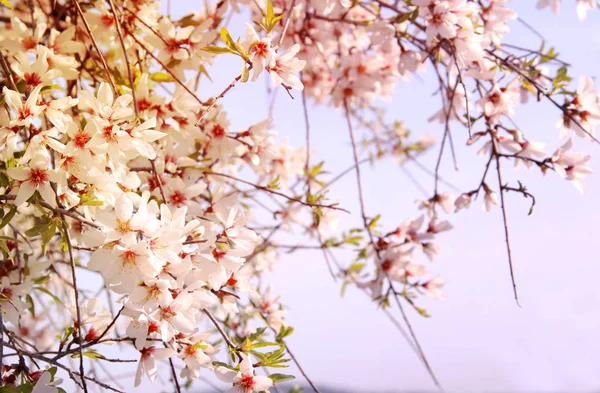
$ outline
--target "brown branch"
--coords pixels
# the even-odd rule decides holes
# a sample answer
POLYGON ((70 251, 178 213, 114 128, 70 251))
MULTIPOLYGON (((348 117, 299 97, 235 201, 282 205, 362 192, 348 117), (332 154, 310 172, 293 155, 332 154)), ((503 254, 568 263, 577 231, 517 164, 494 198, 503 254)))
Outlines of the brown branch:
POLYGON ((117 15, 115 6, 113 0, 108 0, 110 5, 111 11, 114 17, 115 21, 116 28, 121 46, 123 52, 125 64, 126 64, 133 100, 136 117, 139 117, 139 112, 138 103, 136 97, 135 86, 134 81, 134 77, 129 60, 127 52, 127 49, 125 45, 121 28, 121 23, 117 15))
MULTIPOLYGON (((227 92, 233 88, 242 77, 244 75, 240 74, 216 97, 212 101, 206 109, 202 109, 199 115, 199 117, 195 125, 197 128, 203 119, 208 113, 208 112, 212 110, 219 100, 223 98, 227 92)), ((248 68, 248 72, 253 68, 251 64, 248 68)))
POLYGON ((15 83, 7 61, 5 56, 4 55, 0 49, 0 63, 5 75, 6 79, 7 79, 12 90, 18 92, 18 89, 15 83))
MULTIPOLYGON (((95 39, 88 23, 79 4, 78 0, 72 0, 77 10, 77 11, 80 16, 85 28, 91 40, 94 47, 99 55, 101 61, 105 70, 108 81, 112 88, 115 95, 118 96, 119 94, 117 89, 112 79, 112 76, 109 68, 106 62, 106 60, 98 45, 97 41, 95 39)), ((117 21, 114 22, 117 23, 117 21)))
POLYGON ((497 174, 500 191, 500 198, 503 221, 504 230, 506 246, 507 250, 510 273, 511 279, 514 295, 515 300, 518 306, 521 307, 519 301, 514 272, 511 247, 509 237, 509 232, 507 218, 506 208, 504 196, 504 191, 505 191, 502 178, 500 162, 499 157, 496 155, 497 174))
MULTIPOLYGON (((73 219, 87 225, 97 229, 102 229, 102 226, 99 225, 84 218, 82 218, 78 212, 74 210, 68 210, 58 207, 53 207, 47 203, 43 201, 37 201, 36 203, 45 208, 59 214, 71 217, 73 219)), ((7 200, 14 201, 17 197, 14 195, 0 195, 0 200, 7 200)))
POLYGON ((74 261, 72 246, 67 226, 63 215, 62 225, 65 238, 67 243, 73 284, 77 319, 77 327, 79 343, 78 350, 80 358, 79 367, 83 389, 85 393, 88 393, 87 386, 85 381, 84 364, 82 345, 82 341, 83 339, 81 327, 82 323, 79 299, 79 293, 77 283, 76 274, 75 259, 74 261))
POLYGON ((159 188, 160 193, 165 203, 167 202, 164 191, 162 181, 160 178, 156 169, 155 161, 154 160, 150 160, 150 161, 152 168, 152 172, 156 182, 159 188))
POLYGON ((169 362, 172 375, 172 376, 176 390, 177 393, 181 393, 181 390, 177 375, 173 362, 172 358, 170 356, 169 358, 169 362))
POLYGON ((237 355, 240 361, 240 362, 244 359, 243 358, 239 352, 239 348, 235 345, 233 343, 229 337, 222 328, 219 324, 215 317, 206 309, 202 310, 208 317, 216 328, 225 341, 229 348, 234 351, 237 355))
POLYGON ((343 211, 349 214, 349 211, 345 209, 337 207, 333 205, 314 204, 306 202, 294 197, 291 197, 285 194, 270 188, 263 186, 258 185, 254 183, 223 173, 208 171, 207 174, 210 175, 214 175, 228 178, 232 180, 238 181, 244 184, 249 185, 257 189, 271 193, 287 199, 290 201, 299 203, 306 206, 313 208, 324 208, 343 211))

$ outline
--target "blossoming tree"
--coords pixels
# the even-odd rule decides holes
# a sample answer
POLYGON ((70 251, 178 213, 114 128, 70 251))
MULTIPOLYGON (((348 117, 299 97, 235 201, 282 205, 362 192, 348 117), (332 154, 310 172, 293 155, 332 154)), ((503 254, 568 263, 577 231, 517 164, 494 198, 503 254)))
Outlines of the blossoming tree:
MULTIPOLYGON (((518 303, 506 210, 508 194, 521 194, 535 203, 535 197, 520 183, 511 185, 502 179, 510 164, 558 175, 582 191, 590 157, 573 151, 574 141, 595 142, 594 125, 600 121, 600 99, 592 79, 582 75, 575 87, 567 65, 552 48, 522 48, 502 42, 517 15, 506 0, 209 0, 197 11, 177 20, 161 13, 158 2, 147 0, 1 0, 0 63, 2 89, 0 115, 0 336, 1 392, 58 392, 68 385, 86 392, 94 390, 120 391, 101 362, 136 362, 135 386, 145 379, 170 379, 173 391, 180 392, 205 373, 229 384, 232 392, 282 391, 279 383, 294 377, 278 371, 293 361, 316 393, 318 388, 301 367, 285 340, 294 331, 285 321, 285 310, 275 289, 260 278, 287 252, 311 248, 320 250, 333 276, 371 297, 394 319, 433 380, 438 383, 405 312, 408 307, 427 317, 419 302, 423 295, 441 299, 444 280, 426 268, 438 253, 437 235, 452 229, 448 216, 475 203, 502 210, 507 253, 515 299, 518 303), (385 229, 363 200, 361 165, 392 156, 402 165, 430 151, 438 155, 434 190, 418 205, 419 216, 385 229), (228 121, 231 111, 221 100, 239 85, 263 79, 282 92, 278 99, 292 99, 306 119, 306 147, 278 142, 270 119, 235 130, 228 121), (386 123, 379 102, 424 68, 439 86, 429 121, 440 125, 440 140, 410 133, 400 122, 386 123), (354 163, 347 171, 328 177, 326 163, 311 161, 310 120, 307 101, 344 114, 354 163), (482 158, 481 175, 470 188, 450 196, 440 175, 442 156, 457 140, 473 146, 482 158), (510 119, 519 106, 531 98, 553 104, 560 134, 547 140, 557 147, 545 151, 545 143, 530 140, 510 119), (325 231, 340 214, 349 214, 342 201, 329 200, 327 189, 342 176, 355 174, 362 226, 325 231), (200 85, 219 69, 213 66, 215 57, 227 57, 239 63, 239 73, 217 95, 205 97, 200 85), (287 246, 276 241, 281 232, 303 233, 299 244, 287 246), (119 345, 121 356, 114 360, 103 353, 109 344, 119 345), (356 251, 351 261, 340 258, 336 252, 343 249, 356 251), (232 26, 231 15, 248 19, 244 26, 232 26), (245 31, 240 38, 229 31, 245 31)), ((579 19, 597 8, 596 0, 575 0, 579 19)), ((558 12, 560 0, 539 0, 537 6, 558 12)))

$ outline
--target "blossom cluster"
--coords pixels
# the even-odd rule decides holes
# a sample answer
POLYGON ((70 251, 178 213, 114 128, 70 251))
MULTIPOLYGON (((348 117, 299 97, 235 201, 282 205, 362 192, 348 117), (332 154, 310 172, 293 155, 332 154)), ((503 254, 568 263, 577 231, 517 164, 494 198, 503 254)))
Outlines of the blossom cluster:
MULTIPOLYGON (((261 392, 293 377, 275 372, 263 377, 258 371, 283 368, 292 360, 285 339, 292 332, 275 286, 265 284, 263 277, 285 253, 310 248, 321 250, 333 274, 388 308, 393 298, 428 316, 419 303, 421 295, 442 300, 445 281, 426 265, 440 252, 438 235, 453 229, 449 215, 469 207, 481 193, 486 212, 498 205, 505 209, 504 195, 512 192, 536 200, 523 184, 516 187, 502 181, 502 163, 558 174, 584 192, 584 179, 591 173, 590 156, 573 151, 574 140, 597 141, 593 129, 600 120, 600 93, 589 76, 581 76, 574 91, 569 70, 553 48, 527 49, 504 42, 517 15, 507 0, 370 0, 361 2, 342 0, 223 0, 207 3, 200 11, 176 19, 162 13, 159 2, 140 0, 3 2, 0 37, 1 98, 0 115, 0 274, 2 345, 20 360, 1 359, 0 385, 20 385, 37 393, 60 392, 59 373, 86 392, 91 382, 106 390, 115 388, 85 373, 99 359, 118 362, 102 354, 109 343, 122 343, 137 364, 134 386, 164 374, 180 392, 179 377, 191 382, 207 372, 229 385, 231 392, 261 392), (311 162, 314 148, 293 146, 274 132, 275 115, 235 130, 223 99, 241 83, 255 83, 261 78, 293 98, 300 95, 308 121, 307 100, 345 115, 354 159, 353 167, 337 176, 327 175, 327 164, 311 162), (434 190, 417 202, 422 214, 384 230, 380 215, 370 215, 362 194, 361 165, 390 157, 403 166, 413 162, 435 180, 434 190), (442 104, 431 105, 430 124, 444 133, 412 133, 401 120, 390 123, 380 101, 390 99, 405 82, 423 75, 430 70, 442 104), (454 137, 468 146, 477 145, 486 165, 474 188, 450 194, 439 172, 442 156, 454 137), (511 120, 516 111, 532 103, 533 99, 549 101, 556 109, 558 147, 547 150, 545 142, 531 140, 511 120), (361 212, 360 225, 341 229, 338 224, 345 202, 328 200, 328 189, 344 175, 355 172, 361 212), (216 57, 239 63, 241 72, 217 95, 201 99, 199 85, 210 79, 216 57), (418 161, 433 151, 440 144, 436 170, 430 170, 418 161), (298 244, 283 244, 284 232, 303 235, 298 244), (339 261, 336 250, 351 249, 356 256, 339 261), (231 16, 250 19, 235 26, 228 25, 231 16), (62 363, 68 357, 79 358, 74 369, 62 363), (498 182, 489 181, 495 170, 498 182)), ((598 7, 595 1, 576 0, 580 20, 598 7)), ((559 1, 539 0, 537 6, 558 12, 559 1)))

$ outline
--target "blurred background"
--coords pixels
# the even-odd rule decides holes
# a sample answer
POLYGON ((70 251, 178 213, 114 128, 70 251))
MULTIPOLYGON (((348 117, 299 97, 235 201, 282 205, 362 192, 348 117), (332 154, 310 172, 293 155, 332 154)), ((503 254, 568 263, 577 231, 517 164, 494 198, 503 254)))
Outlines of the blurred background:
MULTIPOLYGON (((518 194, 507 195, 508 216, 516 277, 522 308, 514 303, 499 206, 487 213, 482 210, 482 197, 467 210, 447 217, 455 229, 439 236, 441 252, 429 269, 447 279, 444 301, 424 299, 422 303, 432 317, 426 319, 408 309, 409 317, 432 366, 446 392, 600 392, 600 297, 597 290, 600 271, 598 240, 600 181, 596 174, 586 178, 586 195, 580 195, 573 185, 552 173, 543 178, 537 170, 513 170, 507 166, 503 174, 510 184, 520 179, 538 199, 533 214, 528 216, 530 202, 518 194)), ((321 252, 308 250, 282 256, 275 272, 268 277, 288 308, 287 322, 297 329, 287 342, 311 378, 326 392, 430 392, 437 391, 423 366, 387 317, 362 293, 352 288, 340 297, 341 282, 331 279, 321 252)), ((600 72, 600 12, 592 12, 584 23, 577 20, 574 0, 562 1, 561 16, 552 15, 548 9, 537 11, 533 0, 515 0, 509 4, 560 53, 560 58, 574 65, 571 72, 576 84, 581 73, 595 78, 600 72)), ((391 158, 363 168, 368 216, 382 215, 382 228, 394 228, 408 218, 420 215, 414 200, 424 197, 406 175, 407 171, 432 194, 433 179, 409 162, 403 170, 391 158)), ((425 69, 416 80, 400 83, 392 102, 388 103, 388 120, 400 119, 417 135, 432 133, 441 141, 444 127, 426 120, 440 108, 432 71, 425 69)), ((310 106, 312 162, 325 161, 325 168, 335 175, 353 164, 345 120, 339 110, 310 106)), ((239 84, 222 102, 228 111, 233 130, 246 128, 268 117, 268 96, 263 75, 256 83, 239 84)), ((559 114, 550 103, 540 102, 520 107, 514 119, 529 140, 548 142, 545 150, 550 153, 562 144, 555 124, 559 114)), ((457 150, 459 172, 454 170, 449 154, 445 154, 443 176, 461 191, 472 190, 479 181, 486 161, 476 156, 478 147, 466 148, 467 130, 455 125, 453 135, 457 150)), ((300 94, 293 101, 281 91, 275 105, 274 128, 295 147, 306 143, 300 94)), ((340 216, 340 229, 361 225, 355 179, 352 173, 331 187, 330 200, 338 200, 355 214, 340 216)), ((213 82, 202 81, 199 93, 203 99, 219 92, 241 71, 241 61, 221 55, 210 72, 213 82)), ((542 40, 516 20, 505 42, 538 49, 542 40)), ((202 1, 171 1, 171 13, 175 17, 198 11, 202 1)), ((600 147, 576 138, 574 150, 600 156, 600 147)), ((242 14, 230 23, 232 35, 240 35, 249 16, 242 14)), ((437 146, 420 162, 433 169, 438 150, 437 146)), ((195 391, 215 391, 214 386, 200 382, 195 391)), ((159 391, 164 388, 145 384, 136 391, 159 391)), ((340 261, 348 263, 353 255, 340 253, 340 261)), ((596 170, 600 169, 594 156, 590 165, 596 170)), ((299 375, 297 369, 283 371, 299 375)), ((446 189, 456 197, 457 191, 446 189)))

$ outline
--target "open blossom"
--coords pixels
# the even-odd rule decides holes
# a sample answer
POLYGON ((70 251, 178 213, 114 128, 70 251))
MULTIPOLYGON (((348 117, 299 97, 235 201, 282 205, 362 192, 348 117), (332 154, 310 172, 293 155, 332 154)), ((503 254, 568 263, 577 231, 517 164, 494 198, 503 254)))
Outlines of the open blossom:
POLYGON ((132 100, 132 96, 127 94, 119 97, 115 100, 114 93, 108 83, 101 83, 96 96, 93 95, 86 90, 83 90, 80 94, 80 98, 79 105, 80 109, 90 111, 93 115, 97 116, 105 121, 117 121, 125 119, 133 115, 133 109, 129 106, 132 100))
MULTIPOLYGON (((585 20, 589 11, 594 10, 598 7, 598 3, 594 0, 577 0, 576 8, 577 14, 580 20, 585 20)), ((550 7, 553 13, 559 15, 560 4, 562 0, 538 0, 537 5, 538 9, 550 7)))
POLYGON ((162 359, 171 357, 174 353, 174 350, 170 348, 158 348, 154 346, 146 347, 140 350, 141 355, 136 372, 134 386, 138 387, 141 383, 143 375, 146 374, 150 381, 154 381, 158 374, 158 370, 156 362, 157 359, 162 359))
POLYGON ((439 276, 437 276, 432 279, 426 282, 421 285, 426 294, 434 298, 443 300, 444 296, 441 289, 447 283, 439 276))
POLYGON ((484 189, 485 193, 484 200, 484 210, 488 212, 491 210, 494 205, 499 205, 498 197, 497 194, 486 185, 484 183, 484 189))
POLYGON ((267 68, 271 76, 275 86, 282 84, 289 86, 298 90, 303 90, 303 85, 297 75, 301 71, 303 70, 306 64, 306 60, 301 60, 295 57, 300 49, 300 45, 296 44, 282 54, 273 56, 267 68))
POLYGON ((581 76, 575 96, 571 102, 567 103, 564 112, 556 125, 562 128, 561 134, 561 138, 565 138, 570 130, 574 131, 576 135, 588 139, 590 135, 594 135, 594 128, 596 124, 600 123, 600 93, 598 89, 594 89, 594 81, 590 78, 586 76, 581 76))
MULTIPOLYGON (((47 371, 44 371, 39 378, 36 383, 31 393, 59 393, 59 389, 51 383, 53 378, 51 373, 47 371)), ((58 384, 61 381, 55 381, 54 383, 58 384)))
POLYGON ((487 118, 489 118, 492 123, 497 123, 501 115, 509 116, 513 115, 515 107, 518 105, 520 96, 515 80, 505 87, 501 87, 495 84, 486 96, 481 98, 477 103, 477 109, 487 118))
POLYGON ((456 199, 454 204, 455 206, 455 212, 457 212, 463 209, 464 208, 465 209, 469 208, 472 200, 472 194, 470 193, 463 193, 456 199))
POLYGON ((5 85, 3 92, 8 108, 16 112, 14 118, 10 122, 10 126, 21 126, 30 127, 34 120, 44 109, 46 105, 38 105, 38 101, 41 90, 43 86, 41 84, 33 89, 29 96, 24 104, 20 93, 9 89, 5 85))
POLYGON ((240 363, 240 371, 236 373, 236 372, 229 370, 217 370, 217 375, 222 381, 226 382, 233 383, 234 387, 226 391, 226 393, 248 393, 259 392, 267 390, 273 385, 273 381, 267 377, 256 374, 253 367, 252 363, 249 358, 244 358, 240 363))
POLYGON ((555 152, 551 159, 553 164, 553 168, 558 175, 568 180, 572 181, 576 188, 582 193, 584 192, 584 185, 583 181, 586 176, 592 173, 592 170, 587 165, 591 158, 590 156, 568 151, 573 147, 572 139, 570 139, 555 152))
POLYGON ((257 79, 259 75, 271 61, 276 54, 271 42, 271 38, 270 34, 261 39, 258 35, 255 30, 250 24, 246 23, 246 38, 248 47, 247 51, 253 55, 252 61, 253 71, 253 80, 257 79))
POLYGON ((430 42, 437 37, 444 39, 448 39, 456 37, 459 18, 452 8, 450 1, 420 0, 416 0, 413 4, 420 6, 419 11, 420 15, 428 22, 427 27, 427 37, 430 42))
POLYGON ((18 206, 24 203, 37 191, 45 202, 52 206, 56 206, 56 196, 50 182, 56 183, 60 181, 61 177, 56 170, 48 168, 48 162, 45 156, 37 155, 30 160, 28 167, 20 167, 10 168, 6 171, 12 178, 21 182, 16 196, 15 203, 18 206))

